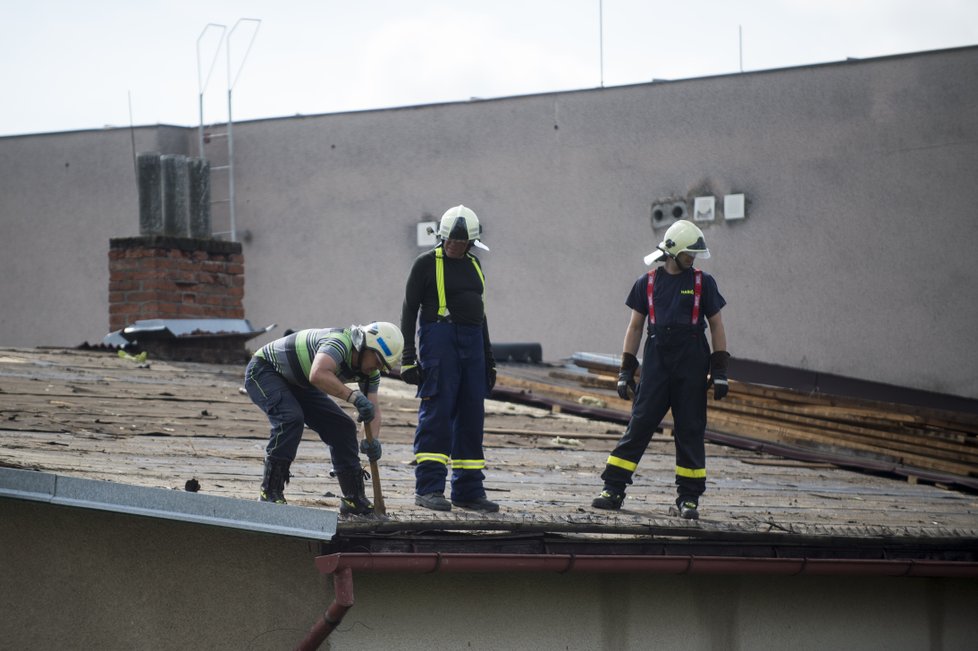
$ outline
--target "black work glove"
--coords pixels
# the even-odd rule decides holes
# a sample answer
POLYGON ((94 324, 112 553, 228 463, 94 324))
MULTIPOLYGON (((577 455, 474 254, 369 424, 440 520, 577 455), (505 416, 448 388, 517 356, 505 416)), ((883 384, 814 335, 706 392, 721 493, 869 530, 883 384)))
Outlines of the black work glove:
POLYGON ((353 390, 346 401, 354 405, 358 412, 358 422, 370 423, 374 418, 375 414, 375 407, 365 395, 360 390, 353 390))
POLYGON ((417 364, 414 352, 405 350, 402 356, 402 360, 400 370, 400 376, 403 381, 411 385, 420 386, 424 379, 422 367, 417 364))
POLYGON ((378 461, 382 456, 382 447, 380 441, 376 439, 369 440, 365 438, 360 442, 360 451, 365 454, 370 461, 378 461))
POLYGON ((491 343, 486 339, 484 347, 484 353, 486 368, 487 392, 491 392, 496 384, 496 366, 492 350, 491 343))
POLYGON ((639 365, 637 358, 632 353, 623 352, 617 384, 617 391, 620 398, 624 400, 630 400, 635 396, 636 384, 634 380, 634 374, 639 365))
POLYGON ((727 374, 728 361, 730 357, 729 353, 725 351, 716 351, 711 354, 710 361, 710 375, 708 383, 708 389, 711 384, 714 391, 713 396, 715 400, 719 400, 723 398, 728 394, 729 388, 727 374))
POLYGON ((423 381, 423 371, 421 367, 415 364, 405 366, 401 365, 400 376, 403 381, 411 385, 419 386, 423 381))

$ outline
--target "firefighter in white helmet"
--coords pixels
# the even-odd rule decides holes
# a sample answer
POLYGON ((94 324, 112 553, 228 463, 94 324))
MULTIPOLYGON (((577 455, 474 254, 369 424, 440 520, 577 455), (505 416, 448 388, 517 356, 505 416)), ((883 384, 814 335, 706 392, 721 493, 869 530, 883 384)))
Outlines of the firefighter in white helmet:
POLYGON ((633 399, 631 418, 623 436, 609 457, 602 475, 604 489, 592 503, 593 508, 616 510, 621 508, 626 490, 655 430, 671 407, 676 451, 675 480, 678 496, 670 511, 687 519, 697 519, 700 496, 704 493, 706 478, 705 455, 706 402, 708 389, 712 384, 714 400, 722 399, 727 393, 727 363, 729 358, 721 312, 726 303, 712 276, 693 267, 694 260, 710 258, 702 231, 690 221, 680 220, 670 226, 657 248, 644 259, 647 265, 660 261, 665 263, 637 278, 626 300, 631 315, 624 339, 621 366, 618 379, 618 394, 623 399, 633 399), (649 334, 645 342, 640 380, 637 387, 633 376, 640 365, 636 357, 645 326, 649 334), (704 332, 709 324, 712 354, 704 332))
POLYGON ((473 247, 489 250, 481 241, 482 226, 474 211, 462 204, 448 209, 441 218, 437 233, 439 242, 434 249, 418 256, 414 262, 407 281, 401 319, 405 342, 400 378, 418 388, 417 395, 421 400, 414 445, 416 460, 416 504, 428 509, 448 511, 452 506, 486 512, 498 512, 499 505, 487 499, 483 484, 485 463, 483 447, 484 401, 495 383, 495 369, 485 312, 485 278, 480 261, 471 251, 473 247), (449 463, 452 467, 450 501, 445 495, 449 463), (416 325, 419 345, 415 348, 416 325))
POLYGON ((373 440, 363 439, 359 449, 371 460, 380 459, 382 452, 380 441, 381 414, 377 399, 382 369, 388 371, 399 363, 404 344, 402 334, 396 325, 386 322, 374 322, 366 325, 353 325, 346 328, 308 329, 290 333, 264 346, 255 353, 246 368, 245 387, 251 399, 268 417, 271 427, 265 454, 265 467, 260 496, 261 501, 286 504, 284 489, 305 425, 316 432, 329 449, 334 470, 342 492, 340 512, 344 514, 366 515, 373 509, 365 493, 362 469, 357 451, 357 425, 331 398, 337 398, 353 405, 373 440), (356 381, 358 388, 352 389, 345 385, 356 381))

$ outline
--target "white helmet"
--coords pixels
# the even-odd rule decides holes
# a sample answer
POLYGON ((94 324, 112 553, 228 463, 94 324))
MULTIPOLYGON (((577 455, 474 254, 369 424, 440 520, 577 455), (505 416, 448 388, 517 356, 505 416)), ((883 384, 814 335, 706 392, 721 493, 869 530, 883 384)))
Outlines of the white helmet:
POLYGON ((404 345, 403 335, 397 326, 388 322, 374 322, 367 325, 353 326, 351 330, 352 340, 354 347, 361 352, 366 348, 378 352, 387 370, 390 371, 393 366, 399 363, 404 345))
POLYGON ((710 253, 706 245, 703 233, 696 225, 686 220, 679 220, 670 226, 665 233, 663 240, 654 251, 644 257, 645 264, 649 265, 666 257, 674 258, 680 253, 685 252, 696 256, 705 259, 710 257, 710 253))
POLYGON ((488 247, 479 240, 482 232, 482 228, 478 218, 474 211, 463 205, 458 205, 445 212, 440 221, 438 233, 438 237, 443 241, 448 239, 465 240, 472 242, 475 246, 488 251, 488 247))

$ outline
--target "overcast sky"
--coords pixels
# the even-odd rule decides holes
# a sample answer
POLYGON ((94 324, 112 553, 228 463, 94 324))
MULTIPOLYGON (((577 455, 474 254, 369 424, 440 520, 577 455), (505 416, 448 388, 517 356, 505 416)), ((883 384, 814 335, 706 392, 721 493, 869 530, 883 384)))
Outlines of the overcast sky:
POLYGON ((180 0, 0 0, 0 135, 135 125, 165 124, 197 126, 202 80, 206 123, 227 120, 228 67, 233 80, 232 106, 234 120, 316 114, 639 83, 657 79, 679 79, 888 55, 978 44, 978 0, 320 0, 316 1, 180 0))

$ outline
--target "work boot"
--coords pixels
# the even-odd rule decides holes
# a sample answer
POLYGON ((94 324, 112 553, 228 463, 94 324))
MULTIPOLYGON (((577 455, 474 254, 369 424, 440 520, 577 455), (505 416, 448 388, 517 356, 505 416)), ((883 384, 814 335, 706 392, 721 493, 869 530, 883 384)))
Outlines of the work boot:
POLYGON ((290 476, 289 471, 291 463, 290 461, 280 459, 266 458, 264 466, 264 472, 260 494, 260 501, 281 504, 287 504, 286 500, 284 496, 284 487, 289 481, 290 476))
POLYGON ((605 510, 619 510, 625 498, 624 492, 620 492, 615 489, 606 486, 599 496, 592 501, 592 507, 605 510))
POLYGON ((451 504, 460 508, 490 513, 498 512, 500 508, 498 504, 489 500, 484 495, 476 498, 465 501, 452 499, 451 504))
POLYGON ((442 493, 433 493, 422 495, 415 495, 415 501, 416 505, 429 509, 439 511, 451 511, 452 505, 444 496, 442 493))
POLYGON ((360 467, 350 470, 336 473, 336 477, 340 486, 342 493, 340 509, 340 514, 367 515, 373 513, 373 506, 365 495, 364 478, 364 471, 360 467))
POLYGON ((699 518, 698 507, 698 503, 695 498, 683 497, 679 497, 676 502, 675 506, 670 507, 670 514, 675 515, 688 520, 696 520, 699 518))

